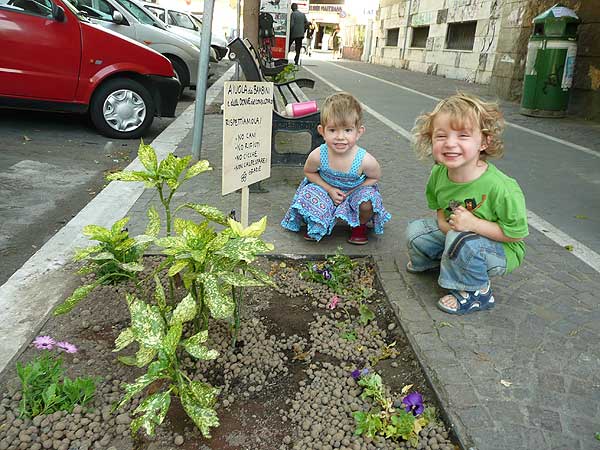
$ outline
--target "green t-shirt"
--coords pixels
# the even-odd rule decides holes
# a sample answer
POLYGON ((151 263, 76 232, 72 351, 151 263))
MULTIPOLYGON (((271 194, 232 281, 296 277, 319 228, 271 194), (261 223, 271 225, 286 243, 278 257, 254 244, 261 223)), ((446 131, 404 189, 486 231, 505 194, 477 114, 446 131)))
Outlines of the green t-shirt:
MULTIPOLYGON (((478 218, 497 223, 507 237, 516 238, 525 238, 528 234, 528 228, 525 201, 523 193, 517 182, 500 171, 492 164, 488 162, 488 168, 479 178, 467 183, 456 183, 450 180, 446 166, 437 164, 433 167, 426 189, 426 196, 429 208, 434 210, 443 209, 447 217, 451 214, 450 202, 456 202, 472 212, 478 218)), ((512 271, 521 264, 525 254, 525 244, 521 242, 502 243, 504 248, 507 261, 507 272, 512 271)))

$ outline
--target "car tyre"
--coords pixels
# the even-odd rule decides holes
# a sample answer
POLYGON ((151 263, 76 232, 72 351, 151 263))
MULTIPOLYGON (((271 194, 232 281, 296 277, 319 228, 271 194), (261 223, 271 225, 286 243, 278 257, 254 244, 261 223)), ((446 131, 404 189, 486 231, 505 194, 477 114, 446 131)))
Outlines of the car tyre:
POLYGON ((176 78, 177 78, 181 85, 179 96, 180 98, 186 86, 187 88, 190 82, 189 79, 188 71, 185 65, 181 62, 175 59, 168 58, 172 64, 175 74, 176 78))
POLYGON ((125 139, 133 139, 141 137, 151 125, 154 117, 155 109, 154 101, 149 91, 140 83, 134 80, 126 78, 116 78, 107 81, 98 88, 92 97, 89 113, 91 121, 101 134, 110 138, 125 139))

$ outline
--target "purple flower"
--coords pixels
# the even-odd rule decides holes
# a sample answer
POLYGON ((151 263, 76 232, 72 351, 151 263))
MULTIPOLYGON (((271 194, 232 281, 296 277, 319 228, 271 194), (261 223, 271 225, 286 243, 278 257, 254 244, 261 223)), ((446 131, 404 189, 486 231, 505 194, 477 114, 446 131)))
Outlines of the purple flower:
POLYGON ((364 368, 361 370, 357 369, 351 372, 351 375, 354 380, 357 381, 362 377, 368 375, 369 371, 369 369, 368 368, 364 368))
POLYGON ((65 341, 61 341, 63 342, 58 342, 57 341, 56 346, 61 349, 68 353, 77 353, 78 349, 75 345, 65 341))
POLYGON ((56 343, 54 339, 52 337, 48 336, 37 336, 33 342, 33 344, 37 349, 44 350, 51 350, 56 343))
POLYGON ((329 280, 333 277, 328 269, 324 269, 321 273, 325 280, 329 280))
POLYGON ((312 266, 312 270, 315 272, 320 273, 319 269, 317 264, 313 264, 312 266))
POLYGON ((423 400, 421 394, 417 392, 413 392, 404 397, 402 402, 405 406, 406 412, 411 412, 415 416, 420 415, 424 410, 423 400))

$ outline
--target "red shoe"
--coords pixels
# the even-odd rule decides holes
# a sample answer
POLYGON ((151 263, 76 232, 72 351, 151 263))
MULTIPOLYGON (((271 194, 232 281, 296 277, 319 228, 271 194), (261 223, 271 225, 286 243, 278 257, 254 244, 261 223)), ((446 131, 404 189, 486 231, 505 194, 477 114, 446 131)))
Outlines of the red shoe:
POLYGON ((363 224, 357 227, 351 228, 351 234, 348 240, 349 243, 359 245, 363 245, 368 243, 367 230, 366 224, 363 224))
POLYGON ((312 236, 309 236, 308 232, 306 232, 303 237, 306 240, 312 242, 316 242, 316 239, 311 237, 312 236))

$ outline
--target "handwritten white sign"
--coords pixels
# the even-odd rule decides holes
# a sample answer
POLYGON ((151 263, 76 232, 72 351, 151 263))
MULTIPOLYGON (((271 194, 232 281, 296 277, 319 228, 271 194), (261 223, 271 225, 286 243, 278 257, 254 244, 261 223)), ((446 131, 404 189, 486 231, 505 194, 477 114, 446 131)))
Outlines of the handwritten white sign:
POLYGON ((232 81, 224 83, 223 126, 223 157, 222 196, 239 189, 270 177, 271 159, 271 146, 273 95, 273 83, 259 82, 232 81))

